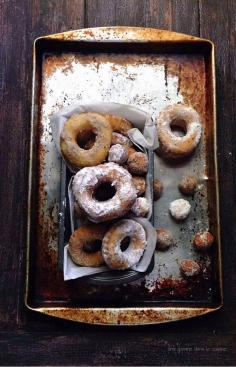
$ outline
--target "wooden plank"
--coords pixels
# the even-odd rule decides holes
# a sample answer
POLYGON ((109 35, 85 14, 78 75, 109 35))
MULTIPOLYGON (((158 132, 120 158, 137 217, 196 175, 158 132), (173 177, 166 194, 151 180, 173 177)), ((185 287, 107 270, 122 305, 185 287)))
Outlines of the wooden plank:
POLYGON ((0 121, 0 138, 1 142, 0 159, 0 177, 2 177, 0 189, 1 221, 2 229, 0 233, 0 259, 1 263, 0 274, 0 292, 1 296, 0 307, 0 322, 9 327, 14 323, 20 324, 21 312, 24 308, 23 303, 23 287, 25 275, 25 260, 27 197, 28 163, 30 127, 30 121, 32 66, 32 43, 35 38, 45 34, 59 32, 69 29, 83 27, 84 11, 84 0, 71 0, 69 7, 67 1, 63 0, 57 1, 14 1, 0 1, 0 32, 1 36, 0 59, 1 63, 0 80, 0 121))
POLYGON ((236 358, 236 350, 231 347, 234 342, 235 335, 222 335, 220 341, 217 335, 213 335, 207 338, 197 334, 180 335, 176 334, 160 336, 158 331, 151 333, 146 332, 147 329, 121 328, 108 328, 102 331, 98 328, 84 331, 83 333, 76 332, 72 333, 60 332, 56 333, 30 332, 22 332, 0 333, 0 365, 7 365, 100 365, 136 366, 179 365, 234 365, 236 358))
POLYGON ((173 0, 175 1, 171 1, 172 7, 172 25, 171 30, 174 31, 178 32, 192 35, 197 36, 199 35, 199 7, 198 0, 173 0))
POLYGON ((116 3, 112 1, 102 0, 86 0, 85 7, 86 11, 85 22, 85 27, 92 27, 109 26, 116 25, 115 12, 116 3))
POLYGON ((150 0, 145 2, 145 25, 149 27, 153 27, 162 29, 166 29, 174 31, 193 35, 198 36, 199 32, 199 23, 198 0, 157 0, 150 0))
POLYGON ((106 26, 117 25, 124 26, 122 25, 131 26, 144 26, 145 2, 138 0, 121 0, 117 1, 101 0, 86 0, 86 26, 90 27, 95 26, 106 26))
POLYGON ((171 0, 160 0, 158 1, 154 0, 150 0, 145 2, 145 25, 149 27, 152 27, 162 29, 171 30, 172 20, 172 7, 171 0))
POLYGON ((85 5, 84 0, 52 0, 48 1, 44 0, 35 0, 33 1, 27 0, 28 6, 27 8, 28 30, 31 34, 31 40, 40 36, 56 33, 58 33, 70 30, 82 28, 84 27, 84 11, 85 5))
POLYGON ((16 1, 2 1, 0 4, 0 37, 1 41, 0 54, 0 63, 1 67, 0 76, 0 147, 0 175, 1 179, 0 184, 0 221, 1 225, 0 238, 0 261, 1 265, 0 270, 0 321, 2 325, 11 325, 15 323, 18 317, 18 307, 21 291, 21 273, 23 270, 22 261, 24 256, 25 246, 25 239, 26 217, 28 150, 30 112, 27 107, 29 94, 27 90, 30 86, 27 67, 25 60, 27 44, 26 41, 27 21, 25 4, 20 4, 16 1))
POLYGON ((225 288, 224 286, 225 300, 225 313, 231 306, 232 302, 236 303, 236 280, 235 265, 232 260, 236 255, 236 209, 235 211, 236 196, 235 187, 236 167, 234 158, 236 153, 236 149, 235 138, 236 134, 235 113, 235 100, 236 102, 235 89, 232 82, 235 77, 235 34, 236 5, 235 1, 230 1, 210 0, 206 1, 200 0, 200 28, 201 36, 212 40, 216 47, 217 92, 218 136, 218 154, 220 187, 221 209, 221 229, 224 260, 225 288))

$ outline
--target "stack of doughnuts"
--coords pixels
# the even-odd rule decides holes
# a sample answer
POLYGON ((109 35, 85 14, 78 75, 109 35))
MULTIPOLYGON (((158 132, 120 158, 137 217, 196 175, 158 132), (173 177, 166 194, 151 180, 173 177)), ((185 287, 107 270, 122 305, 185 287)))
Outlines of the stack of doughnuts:
POLYGON ((127 269, 137 264, 142 256, 146 246, 146 234, 141 224, 131 219, 123 219, 131 214, 138 217, 146 217, 150 209, 149 203, 145 197, 146 185, 145 176, 148 170, 148 160, 147 155, 136 148, 128 137, 128 131, 134 127, 128 120, 116 115, 89 112, 72 115, 66 122, 60 136, 60 145, 62 154, 68 166, 77 172, 74 177, 72 188, 75 203, 74 207, 78 217, 83 217, 85 224, 79 227, 71 236, 69 243, 69 252, 73 261, 77 264, 83 266, 100 266, 105 262, 110 268, 120 270, 127 269), (127 248, 124 247, 124 239, 127 248))

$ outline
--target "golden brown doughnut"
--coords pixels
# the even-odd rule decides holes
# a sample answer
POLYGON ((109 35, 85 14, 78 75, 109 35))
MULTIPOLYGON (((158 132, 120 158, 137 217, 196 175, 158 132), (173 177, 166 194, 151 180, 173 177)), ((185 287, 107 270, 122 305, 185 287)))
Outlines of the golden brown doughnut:
POLYGON ((102 246, 102 253, 104 260, 109 267, 113 269, 122 270, 130 268, 138 263, 145 249, 147 243, 146 240, 146 234, 144 229, 142 225, 133 220, 127 219, 118 222, 113 225, 104 236, 102 246), (121 246, 121 241, 128 237, 130 240, 127 250, 122 251, 121 246))
POLYGON ((105 226, 93 224, 84 225, 75 230, 70 237, 68 250, 73 261, 80 266, 84 266, 97 267, 103 264, 104 261, 102 256, 101 247, 103 238, 108 228, 105 226))
POLYGON ((110 125, 102 115, 95 113, 82 113, 73 115, 65 124, 60 137, 60 144, 62 153, 65 159, 70 165, 76 169, 87 166, 93 166, 99 164, 104 161, 107 156, 111 144, 112 134, 112 130, 110 125), (80 147, 77 142, 78 136, 82 135, 86 135, 86 132, 93 132, 96 136, 95 142, 91 149, 87 150, 80 147))
POLYGON ((128 136, 128 130, 132 129, 133 127, 132 123, 124 118, 122 118, 122 117, 110 114, 104 114, 105 117, 110 124, 112 128, 113 131, 116 132, 120 133, 126 136, 128 136))
POLYGON ((192 107, 181 104, 175 104, 167 107, 160 112, 157 118, 157 128, 158 136, 160 144, 159 150, 162 154, 162 155, 172 159, 176 159, 188 156, 192 153, 200 142, 201 134, 201 129, 202 129, 199 115, 192 107), (171 131, 171 126, 178 126, 184 129, 187 133, 183 136, 177 136, 171 131))

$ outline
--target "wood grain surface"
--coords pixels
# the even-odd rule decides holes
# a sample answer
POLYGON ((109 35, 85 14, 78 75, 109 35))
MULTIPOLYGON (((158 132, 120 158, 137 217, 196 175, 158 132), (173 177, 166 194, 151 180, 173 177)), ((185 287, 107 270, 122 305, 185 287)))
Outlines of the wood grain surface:
POLYGON ((235 266, 236 244, 236 194, 235 185, 236 169, 235 158, 236 154, 235 93, 235 38, 236 0, 68 0, 0 0, 0 209, 0 343, 0 365, 232 365, 236 364, 236 275, 235 266), (211 39, 216 44, 218 127, 218 150, 220 181, 220 192, 224 277, 224 307, 218 313, 187 321, 163 325, 135 327, 107 327, 84 325, 54 319, 27 311, 23 304, 26 240, 27 190, 29 151, 32 66, 32 41, 39 36, 78 28, 108 25, 127 25, 153 27, 181 32, 211 39))

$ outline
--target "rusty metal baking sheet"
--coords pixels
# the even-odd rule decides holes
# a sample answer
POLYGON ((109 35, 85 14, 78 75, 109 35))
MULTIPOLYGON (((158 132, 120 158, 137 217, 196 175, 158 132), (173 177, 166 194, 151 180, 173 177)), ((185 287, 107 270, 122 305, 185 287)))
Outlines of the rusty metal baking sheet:
POLYGON ((36 41, 35 52, 34 86, 32 124, 32 140, 29 207, 28 258, 26 304, 31 308, 51 315, 80 321, 117 324, 123 324, 162 322, 185 318, 209 312, 220 307, 222 300, 217 176, 214 71, 213 45, 209 41, 165 31, 136 28, 103 28, 75 31, 59 35, 47 36, 36 41), (155 119, 159 111, 167 105, 180 102, 189 104, 201 114, 204 134, 201 143, 193 157, 183 164, 170 165, 156 155, 155 160, 154 176, 164 183, 164 194, 154 205, 154 222, 156 227, 165 227, 171 229, 177 243, 167 252, 156 252, 154 269, 145 279, 116 287, 88 285, 81 280, 64 282, 62 273, 57 266, 58 256, 58 219, 60 195, 60 181, 61 161, 52 138, 49 120, 50 115, 62 108, 75 103, 84 104, 93 101, 117 102, 132 105, 148 112, 155 119), (171 200, 182 197, 177 187, 182 174, 195 174, 199 179, 197 194, 190 199, 192 210, 189 218, 181 225, 173 221, 168 213, 168 206, 171 200), (210 228, 216 239, 215 247, 208 255, 200 256, 193 249, 191 242, 195 232, 210 228), (182 258, 195 258, 202 266, 202 276, 192 281, 183 280, 179 270, 179 264, 182 258))

